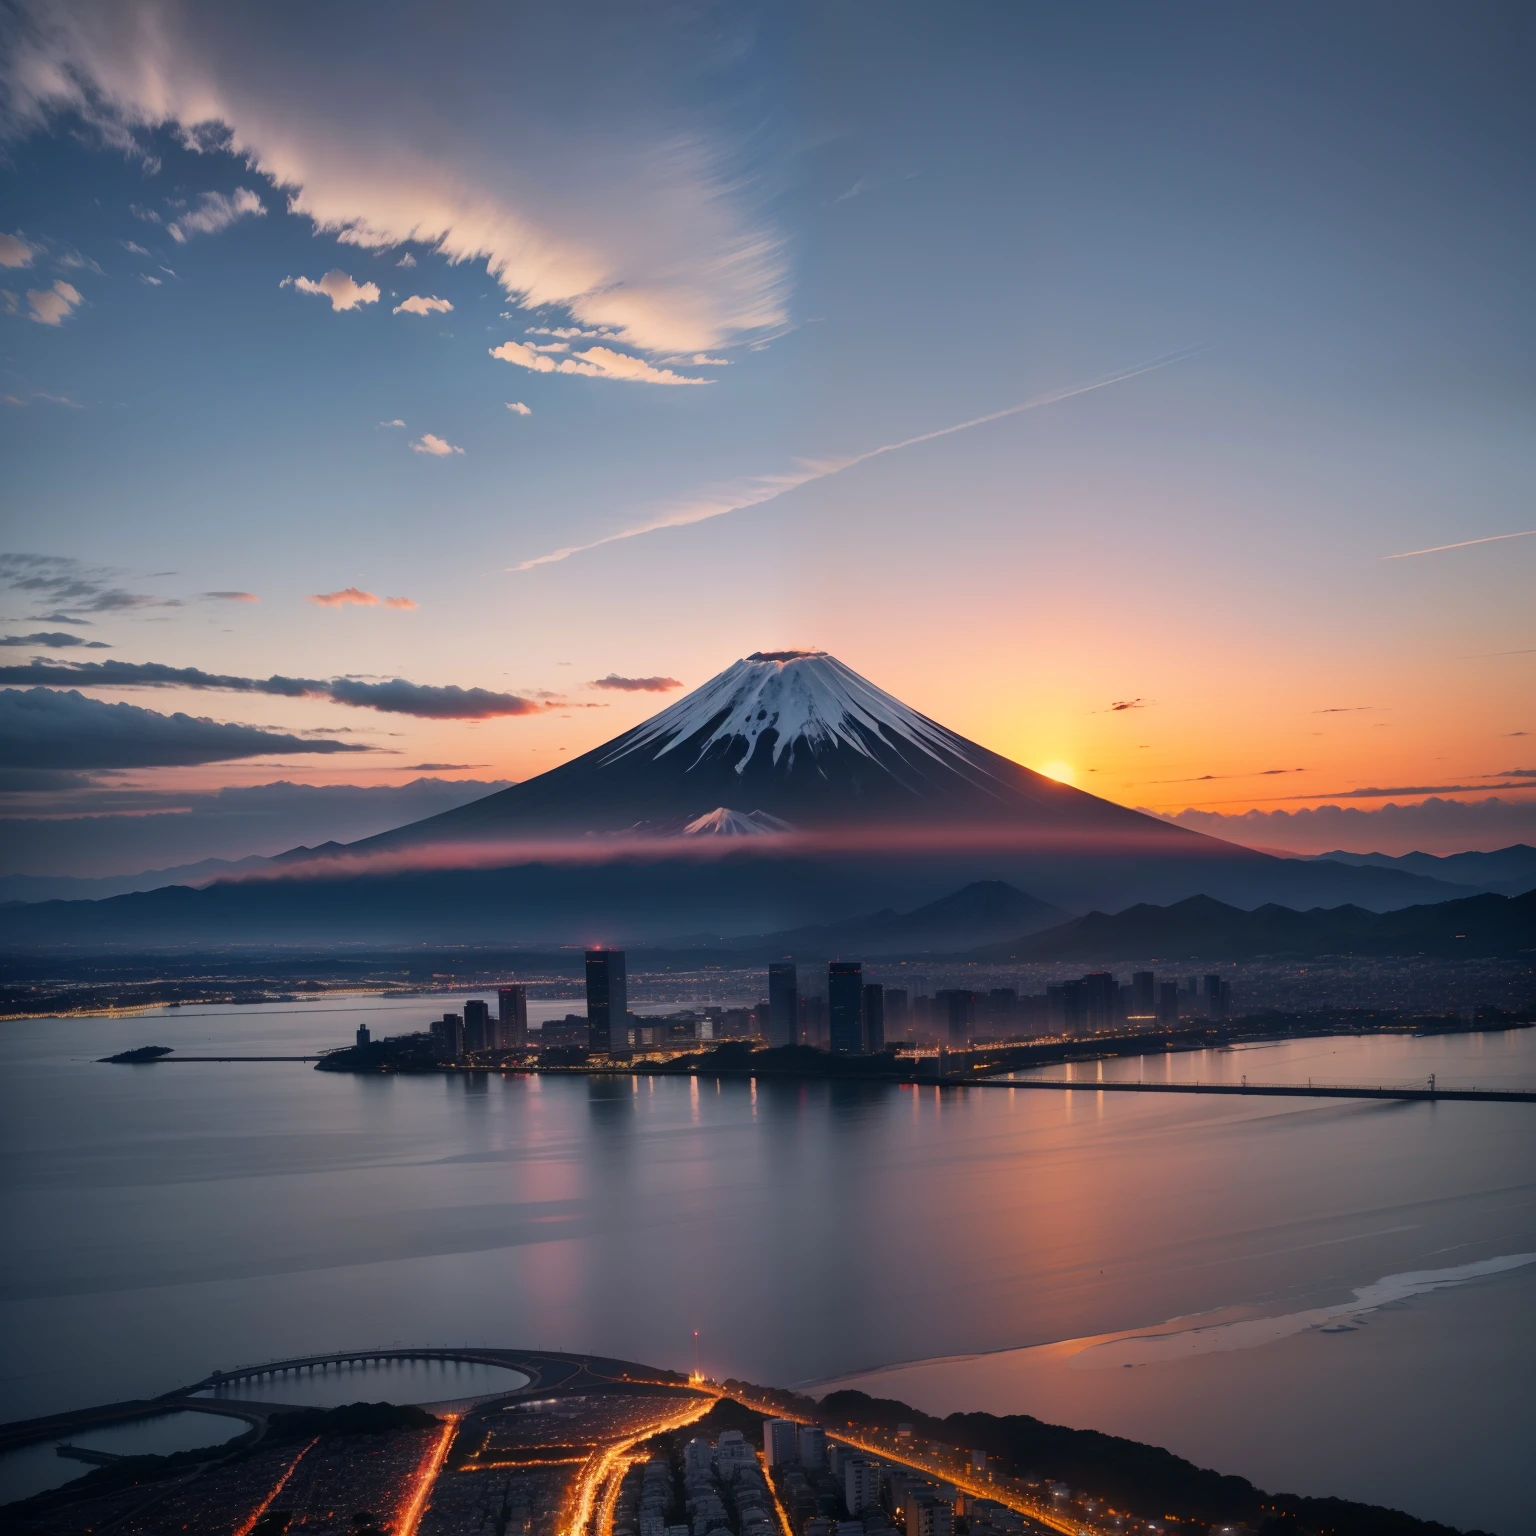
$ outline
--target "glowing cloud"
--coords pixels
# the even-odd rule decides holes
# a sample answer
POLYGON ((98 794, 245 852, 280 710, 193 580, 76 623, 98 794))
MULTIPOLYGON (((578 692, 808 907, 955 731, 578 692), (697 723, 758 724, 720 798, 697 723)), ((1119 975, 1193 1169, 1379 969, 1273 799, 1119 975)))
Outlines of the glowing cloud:
POLYGON ((369 282, 358 284, 352 277, 338 269, 333 269, 316 282, 303 276, 283 280, 280 286, 294 286, 298 291, 325 296, 330 299, 334 311, 342 311, 377 302, 381 293, 376 284, 369 282))
POLYGON ((419 606, 409 597, 390 597, 382 598, 371 592, 352 586, 334 592, 310 595, 308 601, 323 607, 343 607, 350 606, 369 607, 382 606, 395 609, 412 610, 419 606))
POLYGON ((432 433, 425 433, 422 437, 410 444, 411 451, 435 457, 445 457, 457 454, 461 456, 465 452, 463 448, 452 444, 432 433))
POLYGON ((393 314, 406 313, 424 316, 434 313, 442 313, 451 312, 454 307, 450 301, 436 297, 413 295, 394 308, 393 314))
POLYGON ((29 318, 44 325, 57 326, 83 302, 81 295, 72 285, 59 279, 48 290, 29 290, 26 295, 30 311, 29 318))
POLYGON ((509 341, 490 351, 493 357, 536 372, 569 374, 661 385, 707 385, 715 381, 680 375, 669 369, 657 367, 641 359, 603 347, 593 347, 557 362, 546 354, 547 350, 528 343, 509 341))
POLYGON ((18 237, 0 232, 0 267, 11 268, 19 268, 29 266, 33 260, 34 248, 18 237))

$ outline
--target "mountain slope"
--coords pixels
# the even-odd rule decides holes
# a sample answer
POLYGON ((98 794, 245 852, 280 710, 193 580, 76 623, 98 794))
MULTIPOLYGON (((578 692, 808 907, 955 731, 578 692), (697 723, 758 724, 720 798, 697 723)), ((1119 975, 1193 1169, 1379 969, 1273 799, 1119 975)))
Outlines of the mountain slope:
POLYGON ((887 823, 1027 825, 1044 829, 1117 831, 1169 847, 1221 844, 1036 774, 922 716, 823 652, 772 652, 749 655, 646 722, 564 765, 476 802, 353 846, 363 851, 457 841, 613 833, 700 817, 719 809, 745 814, 752 809, 809 830, 887 823))
POLYGON ((451 943, 639 942, 687 932, 764 934, 847 921, 853 914, 918 907, 976 881, 1004 882, 1064 911, 1174 901, 1199 893, 1235 904, 1405 906, 1462 892, 1404 871, 1272 857, 1166 823, 1034 773, 920 715, 822 652, 768 652, 746 657, 656 716, 566 765, 444 813, 347 846, 285 856, 250 879, 218 881, 200 892, 173 887, 98 902, 52 902, 0 910, 0 944, 451 943))

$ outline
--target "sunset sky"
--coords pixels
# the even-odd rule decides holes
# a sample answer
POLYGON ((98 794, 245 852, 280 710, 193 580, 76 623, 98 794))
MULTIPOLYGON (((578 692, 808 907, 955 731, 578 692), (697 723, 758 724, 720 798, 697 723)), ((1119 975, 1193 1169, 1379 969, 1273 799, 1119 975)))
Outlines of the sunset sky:
MULTIPOLYGON (((1536 105, 1527 76, 1536 17, 1526 4, 1446 5, 691 5, 370 7, 21 0, 0 55, 0 498, 3 510, 0 810, 12 819, 178 810, 231 786, 524 779, 621 731, 754 649, 819 646, 920 710, 997 751, 1108 797, 1267 847, 1448 850, 1536 840, 1536 379, 1532 350, 1536 105), (90 666, 198 669, 219 686, 142 686, 157 674, 90 675, 90 666), (99 709, 103 702, 257 728, 262 736, 99 709), (279 674, 306 689, 240 686, 279 674)), ((275 851, 302 834, 286 822, 262 846, 196 845, 226 855, 275 851)), ((154 863, 142 837, 119 860, 154 863)))

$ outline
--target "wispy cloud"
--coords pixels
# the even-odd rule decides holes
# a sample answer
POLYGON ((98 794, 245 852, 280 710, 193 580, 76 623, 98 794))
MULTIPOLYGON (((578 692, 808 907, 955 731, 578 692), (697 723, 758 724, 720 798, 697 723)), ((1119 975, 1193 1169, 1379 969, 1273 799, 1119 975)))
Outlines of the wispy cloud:
POLYGON ((506 408, 510 411, 517 415, 526 417, 532 414, 531 408, 523 402, 506 402, 506 408))
POLYGON ((0 584, 65 610, 37 616, 48 622, 87 625, 89 621, 78 616, 83 613, 111 613, 158 607, 181 607, 181 601, 127 590, 114 582, 122 573, 111 568, 90 566, 70 557, 11 552, 0 554, 0 584))
POLYGON ((386 421, 380 421, 379 426, 387 428, 406 428, 406 422, 402 419, 397 418, 386 421))
POLYGON ((627 677, 611 673, 605 677, 592 681, 589 686, 598 689, 632 692, 663 692, 675 690, 683 686, 679 680, 664 676, 642 677, 627 677))
POLYGON ((465 450, 432 433, 424 433, 421 438, 412 442, 410 446, 413 452, 436 457, 444 457, 464 454, 465 450))
MULTIPOLYGON (((670 369, 656 366, 640 358, 617 352, 610 348, 595 346, 556 362, 547 354, 547 350, 528 343, 509 341, 489 351, 493 357, 536 372, 566 374, 631 382, 671 386, 712 384, 713 380, 677 374, 670 369)), ((550 346, 563 350, 565 344, 557 343, 550 346)))
POLYGON ((379 287, 370 281, 359 284, 349 275, 339 269, 332 269, 317 281, 301 276, 282 280, 279 287, 292 286, 299 291, 329 298, 335 311, 346 311, 362 305, 376 303, 380 297, 379 287))
POLYGON ((407 597, 382 597, 353 585, 333 592, 309 595, 308 601, 323 607, 375 607, 380 606, 401 610, 414 610, 418 606, 415 601, 407 597))
POLYGON ((231 195, 214 192, 203 193, 194 209, 180 215, 167 226, 168 232, 177 243, 182 244, 195 234, 214 234, 220 232, 243 217, 265 217, 266 209, 258 195, 242 186, 231 195))
POLYGON ((200 669, 149 663, 34 660, 30 665, 0 666, 0 684, 33 688, 178 688, 294 698, 322 699, 351 707, 428 719, 490 719, 538 713, 571 706, 480 688, 415 684, 399 678, 372 681, 355 678, 307 679, 277 675, 264 679, 206 673, 200 669))
POLYGON ((259 601, 258 595, 247 591, 229 590, 206 591, 197 595, 202 598, 208 599, 241 603, 255 603, 259 601))
POLYGON ((43 290, 28 290, 26 295, 31 319, 38 323, 51 326, 59 326, 83 301, 82 296, 73 285, 61 279, 54 282, 51 288, 43 290))
POLYGON ((413 295, 409 297, 393 309, 393 313, 398 314, 403 312, 423 316, 435 313, 450 313, 454 307, 450 301, 437 297, 413 295))
MULTIPOLYGON (((627 6, 602 6, 583 29, 582 58, 592 78, 605 80, 600 107, 576 93, 509 89, 504 48, 465 49, 457 28, 421 26, 402 13, 372 12, 373 45, 349 56, 343 88, 304 8, 259 7, 255 23, 227 6, 196 13, 172 0, 89 0, 62 8, 46 0, 16 0, 16 61, 8 71, 10 120, 29 129, 73 111, 132 149, 146 130, 171 128, 200 148, 217 122, 217 144, 283 189, 290 210, 340 242, 401 258, 402 248, 429 249, 449 262, 481 262, 518 308, 560 307, 585 328, 610 328, 643 351, 678 352, 716 348, 733 336, 765 332, 783 323, 788 275, 787 247, 768 216, 771 178, 743 170, 747 148, 721 95, 729 77, 717 19, 702 12, 673 18, 664 47, 637 46, 627 6), (685 84, 698 103, 686 133, 666 127, 656 105, 685 84), (400 59, 409 57, 412 99, 434 124, 427 136, 399 106, 400 59)), ((568 31, 513 14, 507 24, 520 76, 550 79, 569 65, 568 31)))
POLYGON ((1197 355, 1203 349, 1193 346, 1089 382, 1040 395, 1004 409, 844 457, 819 461, 801 460, 795 469, 781 474, 752 477, 708 492, 693 500, 675 505, 637 525, 582 544, 567 546, 527 560, 509 568, 519 572, 558 562, 587 551, 663 529, 686 526, 769 503, 806 484, 829 478, 870 460, 1085 394, 1164 368, 1197 355))
POLYGON ((1462 541, 1384 556, 1382 560, 1395 560, 1458 549, 1510 539, 1536 536, 1536 529, 1532 529, 1462 541))

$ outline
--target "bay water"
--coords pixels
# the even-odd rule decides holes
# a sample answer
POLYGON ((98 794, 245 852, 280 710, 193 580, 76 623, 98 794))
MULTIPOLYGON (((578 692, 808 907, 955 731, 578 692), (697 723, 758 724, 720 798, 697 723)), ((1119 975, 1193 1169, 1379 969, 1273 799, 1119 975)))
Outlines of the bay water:
MULTIPOLYGON (((1523 1477, 1536 1405, 1536 1105, 1253 1099, 731 1080, 496 1076, 361 1077, 321 1073, 302 1061, 107 1066, 95 1058, 144 1043, 192 1054, 292 1055, 348 1042, 360 1021, 381 1035, 424 1026, 443 1000, 335 999, 0 1025, 0 1213, 9 1249, 0 1282, 0 1419, 149 1394, 267 1357, 400 1344, 537 1346, 599 1353, 781 1385, 849 1383, 935 1411, 974 1407, 1129 1434, 1274 1489, 1362 1498, 1510 1536, 1536 1532, 1523 1477)), ((1536 1032, 1514 1030, 1467 1035, 1320 1039, 1073 1069, 1079 1074, 1384 1083, 1536 1087, 1536 1032)), ((568 1012, 564 1000, 530 1005, 536 1019, 568 1012)))

